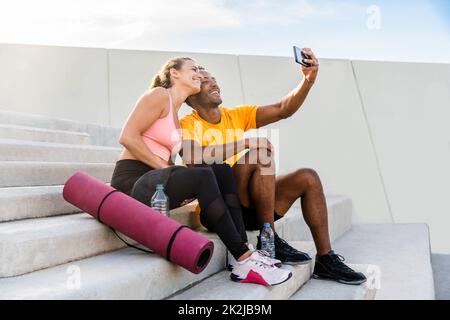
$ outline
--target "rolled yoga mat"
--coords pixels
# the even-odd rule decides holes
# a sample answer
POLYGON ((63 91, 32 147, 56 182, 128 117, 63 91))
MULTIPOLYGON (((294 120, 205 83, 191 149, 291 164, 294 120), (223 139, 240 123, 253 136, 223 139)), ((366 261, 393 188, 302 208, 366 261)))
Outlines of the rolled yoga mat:
POLYGON ((119 191, 99 180, 83 172, 77 172, 66 181, 63 191, 63 198, 67 201, 96 218, 101 222, 109 226, 166 258, 168 260, 196 274, 200 273, 208 265, 214 250, 214 245, 212 241, 176 221, 161 214, 150 207, 119 191))

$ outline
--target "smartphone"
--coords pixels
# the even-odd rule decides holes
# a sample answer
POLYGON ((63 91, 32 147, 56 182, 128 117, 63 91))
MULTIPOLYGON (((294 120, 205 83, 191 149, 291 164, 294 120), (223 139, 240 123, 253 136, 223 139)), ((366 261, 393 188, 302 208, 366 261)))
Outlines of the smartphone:
POLYGON ((311 59, 311 58, 308 54, 304 53, 301 49, 296 46, 293 46, 294 53, 295 59, 296 62, 304 66, 305 67, 311 67, 311 64, 307 63, 304 62, 303 59, 311 59))

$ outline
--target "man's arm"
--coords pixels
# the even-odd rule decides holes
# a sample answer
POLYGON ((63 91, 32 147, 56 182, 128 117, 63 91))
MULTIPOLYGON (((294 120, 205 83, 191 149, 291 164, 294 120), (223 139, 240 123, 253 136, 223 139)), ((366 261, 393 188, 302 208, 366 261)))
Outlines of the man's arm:
POLYGON ((257 128, 273 123, 291 116, 298 110, 305 100, 316 79, 318 71, 318 61, 311 49, 307 48, 301 49, 312 58, 303 60, 313 66, 307 67, 301 66, 301 70, 304 76, 304 77, 298 86, 287 95, 282 98, 280 102, 273 104, 259 107, 256 112, 256 124, 257 128))
POLYGON ((227 159, 237 154, 246 149, 260 148, 263 147, 269 150, 272 150, 272 144, 265 138, 248 138, 236 141, 225 144, 221 144, 205 146, 201 146, 196 140, 183 140, 182 147, 180 151, 180 155, 186 165, 219 163, 223 163, 227 159))

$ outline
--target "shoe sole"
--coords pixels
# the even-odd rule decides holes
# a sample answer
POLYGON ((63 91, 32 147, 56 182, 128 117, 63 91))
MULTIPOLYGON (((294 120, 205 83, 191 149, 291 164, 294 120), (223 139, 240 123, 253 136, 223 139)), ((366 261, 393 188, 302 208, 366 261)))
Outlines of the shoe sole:
POLYGON ((367 279, 355 281, 349 281, 343 280, 321 275, 313 274, 312 276, 314 279, 321 280, 335 281, 336 282, 348 285, 359 285, 364 283, 367 282, 367 279))
MULTIPOLYGON (((231 274, 230 277, 232 281, 236 282, 240 282, 244 280, 245 279, 242 279, 235 275, 231 274)), ((273 286, 281 284, 285 282, 291 278, 292 276, 292 272, 290 272, 288 277, 284 280, 281 282, 274 284, 269 285, 269 286, 273 286)), ((257 283, 252 283, 255 284, 259 284, 257 283)), ((250 282, 245 282, 248 283, 250 282)), ((260 283, 259 285, 261 285, 260 283)))

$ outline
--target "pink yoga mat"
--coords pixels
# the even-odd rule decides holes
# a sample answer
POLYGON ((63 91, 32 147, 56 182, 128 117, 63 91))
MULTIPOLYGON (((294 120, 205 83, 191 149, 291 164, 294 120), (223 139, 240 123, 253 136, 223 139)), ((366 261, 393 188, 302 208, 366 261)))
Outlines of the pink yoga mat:
POLYGON ((200 273, 208 264, 214 251, 214 245, 212 241, 175 221, 165 216, 127 195, 119 191, 99 180, 83 172, 77 172, 66 181, 63 191, 63 196, 65 200, 93 216, 103 223, 120 232, 171 261, 196 274, 200 273))

